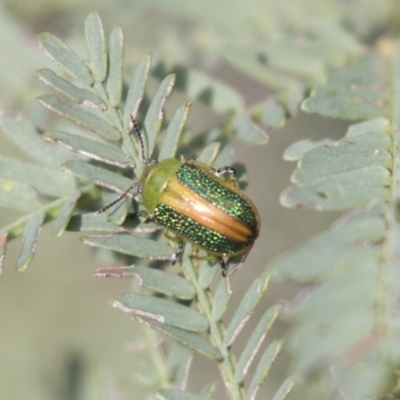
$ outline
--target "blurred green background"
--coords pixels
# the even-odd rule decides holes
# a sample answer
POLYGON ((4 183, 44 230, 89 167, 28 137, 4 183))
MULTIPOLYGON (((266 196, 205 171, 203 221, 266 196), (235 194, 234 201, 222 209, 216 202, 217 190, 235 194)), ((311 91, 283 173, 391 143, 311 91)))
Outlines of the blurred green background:
MULTIPOLYGON (((136 374, 153 364, 146 348, 140 346, 144 328, 110 306, 109 300, 115 295, 130 289, 128 280, 96 279, 92 276, 96 268, 110 266, 98 260, 90 249, 79 242, 79 235, 68 233, 59 239, 52 237, 50 226, 45 226, 37 250, 35 260, 25 273, 17 273, 13 268, 13 262, 18 255, 19 245, 17 240, 9 245, 0 287, 0 399, 142 399, 146 399, 146 386, 136 374)), ((153 51, 155 59, 195 66, 233 85, 248 103, 271 94, 268 89, 250 80, 213 56, 208 27, 194 31, 189 23, 165 14, 162 10, 140 1, 87 1, 11 0, 0 3, 0 109, 8 116, 37 117, 45 113, 35 104, 35 97, 47 90, 36 80, 35 70, 51 64, 36 46, 35 35, 47 30, 59 36, 80 54, 84 54, 83 23, 88 13, 95 10, 101 13, 107 33, 113 25, 120 24, 124 27, 126 65, 133 65, 144 52, 153 51)), ((341 137, 347 128, 345 124, 300 113, 278 131, 269 131, 270 141, 266 147, 250 147, 238 142, 234 143, 236 159, 246 165, 249 178, 247 192, 259 208, 262 221, 261 235, 242 269, 233 279, 235 293, 227 318, 231 315, 246 288, 264 268, 268 260, 325 227, 334 219, 334 215, 325 215, 303 210, 285 210, 279 204, 279 194, 289 184, 290 173, 294 166, 283 162, 282 155, 285 148, 294 141, 302 138, 341 137)), ((271 287, 251 320, 254 324, 268 305, 294 297, 297 288, 292 284, 271 287)), ((218 370, 207 361, 196 356, 189 385, 195 391, 209 379, 213 379, 218 370)), ((284 379, 289 359, 283 355, 274 367, 265 389, 265 396, 274 391, 284 379)), ((210 126, 210 119, 201 108, 194 108, 188 123, 197 132, 210 126)), ((1 154, 24 157, 4 136, 0 136, 1 154)), ((2 209, 0 213, 0 227, 14 220, 16 213, 2 209)), ((236 344, 240 349, 245 342, 245 337, 252 329, 250 322, 236 344)), ((280 337, 286 328, 283 323, 276 326, 271 337, 280 337)), ((214 398, 223 399, 224 390, 219 386, 214 398)))

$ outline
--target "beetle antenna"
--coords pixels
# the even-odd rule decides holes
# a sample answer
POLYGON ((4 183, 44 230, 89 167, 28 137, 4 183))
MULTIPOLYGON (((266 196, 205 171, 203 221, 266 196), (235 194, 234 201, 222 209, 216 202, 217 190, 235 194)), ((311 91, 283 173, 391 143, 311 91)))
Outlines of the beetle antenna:
POLYGON ((131 119, 133 126, 133 128, 135 132, 138 137, 140 143, 142 159, 143 163, 146 164, 148 163, 147 159, 145 155, 145 150, 143 136, 141 131, 137 123, 135 118, 131 115, 131 119))
POLYGON ((96 214, 100 214, 106 211, 119 202, 128 195, 129 192, 139 184, 136 182, 134 182, 130 187, 117 198, 108 204, 96 211, 96 214))

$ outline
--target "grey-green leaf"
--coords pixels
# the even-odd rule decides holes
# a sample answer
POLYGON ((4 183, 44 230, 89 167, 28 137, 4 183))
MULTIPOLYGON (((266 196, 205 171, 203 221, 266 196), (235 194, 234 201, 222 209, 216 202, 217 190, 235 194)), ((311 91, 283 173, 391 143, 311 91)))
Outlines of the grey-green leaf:
POLYGON ((121 26, 116 26, 111 30, 109 41, 109 53, 108 57, 109 59, 108 74, 106 83, 106 87, 110 104, 114 107, 118 107, 121 101, 123 82, 123 65, 124 43, 123 31, 121 26))
POLYGON ((212 344, 203 338, 203 337, 196 333, 191 332, 162 323, 152 318, 141 317, 135 316, 135 319, 141 323, 151 327, 173 338, 182 344, 196 351, 200 354, 209 358, 216 360, 221 360, 221 355, 217 349, 211 345, 212 344))
POLYGON ((263 382, 267 376, 271 367, 282 347, 282 341, 276 340, 270 344, 262 356, 259 362, 249 385, 247 393, 246 400, 254 399, 256 393, 263 382))
POLYGON ((270 330, 278 315, 280 307, 278 306, 272 306, 266 311, 257 324, 250 337, 247 342, 238 362, 234 378, 237 383, 243 382, 246 375, 266 336, 266 333, 270 330))
POLYGON ((236 129, 236 136, 243 141, 250 144, 255 144, 259 145, 268 143, 269 138, 265 131, 254 123, 251 119, 249 115, 244 113, 239 113, 241 114, 237 114, 234 120, 234 125, 236 129))
POLYGON ((43 106, 61 116, 62 117, 72 121, 80 126, 105 138, 112 141, 116 141, 120 139, 120 132, 113 126, 105 120, 90 112, 80 107, 74 107, 61 101, 56 97, 49 95, 43 95, 38 98, 38 100, 43 106))
POLYGON ((162 81, 157 91, 152 100, 145 117, 144 124, 144 133, 146 138, 147 154, 148 158, 151 158, 154 150, 157 135, 161 128, 163 117, 163 107, 165 102, 167 98, 170 94, 174 85, 175 79, 175 75, 169 75, 162 81))
POLYGON ((43 142, 40 135, 31 122, 19 119, 12 120, 0 116, 0 126, 3 131, 8 137, 11 140, 26 154, 42 164, 49 166, 54 166, 59 167, 60 164, 68 159, 62 152, 61 150, 56 149, 52 146, 43 142))
POLYGON ((122 193, 126 191, 132 184, 131 180, 121 175, 112 172, 103 168, 95 166, 80 160, 73 160, 64 164, 63 168, 67 172, 78 178, 88 182, 122 193))
POLYGON ((76 87, 76 86, 60 77, 53 71, 49 69, 41 69, 36 72, 38 77, 41 81, 55 90, 59 93, 65 96, 71 100, 77 103, 82 104, 89 104, 100 108, 105 106, 102 100, 98 97, 91 91, 86 89, 76 87))
POLYGON ((220 279, 217 284, 214 295, 214 299, 212 307, 212 316, 215 321, 220 321, 228 307, 229 302, 232 294, 228 289, 226 279, 220 279))
POLYGON ((296 185, 289 188, 282 193, 281 198, 282 204, 288 207, 305 206, 318 210, 344 210, 368 205, 372 200, 379 201, 384 201, 390 197, 390 190, 391 172, 393 162, 390 148, 391 139, 384 129, 383 120, 372 120, 367 123, 357 124, 341 140, 322 145, 315 146, 311 143, 300 143, 297 150, 290 150, 289 154, 294 152, 293 158, 300 157, 298 167, 292 175, 292 180, 296 185), (377 130, 380 126, 382 130, 377 130))
POLYGON ((154 240, 138 235, 122 233, 123 234, 91 236, 83 237, 82 239, 84 243, 92 246, 105 248, 128 255, 144 258, 163 260, 169 260, 174 252, 172 248, 167 244, 163 242, 155 242, 154 240))
POLYGON ((188 98, 204 103, 220 113, 226 113, 243 109, 244 101, 240 95, 230 86, 215 78, 201 71, 191 68, 184 70, 180 70, 177 78, 176 87, 184 92, 188 98))
POLYGON ((84 213, 86 214, 73 215, 69 221, 68 225, 66 229, 69 231, 79 231, 77 232, 88 231, 108 232, 112 233, 116 232, 119 226, 110 221, 107 214, 84 213))
POLYGON ((95 80, 102 83, 106 78, 107 74, 107 55, 106 42, 101 18, 98 12, 91 12, 85 21, 85 34, 87 50, 91 67, 95 80))
POLYGON ((24 232, 22 236, 22 248, 19 256, 16 262, 16 268, 18 271, 22 271, 26 269, 33 258, 36 248, 37 243, 39 236, 41 227, 43 223, 45 214, 42 212, 37 212, 30 217, 25 227, 24 232))
POLYGON ((29 185, 13 181, 6 179, 0 178, 0 207, 3 207, 18 210, 27 211, 31 211, 36 209, 40 207, 42 203, 37 191, 29 185))
POLYGON ((199 156, 197 157, 197 161, 198 161, 207 165, 212 165, 216 158, 219 152, 221 146, 221 142, 213 142, 209 144, 201 151, 201 152, 199 156))
POLYGON ((283 106, 277 103, 274 97, 270 97, 260 104, 260 108, 261 120, 263 125, 276 128, 280 127, 284 124, 285 120, 285 110, 283 106))
POLYGON ((61 209, 54 222, 53 229, 53 235, 58 237, 62 235, 66 228, 75 209, 78 200, 81 195, 81 191, 76 191, 72 193, 64 203, 61 209))
POLYGON ((162 293, 168 296, 188 300, 194 299, 195 291, 194 287, 181 277, 175 274, 168 273, 157 269, 140 266, 135 266, 130 268, 130 275, 139 278, 140 284, 157 292, 162 293))
POLYGON ((77 55, 77 54, 58 38, 50 33, 42 33, 38 35, 39 45, 47 55, 70 75, 82 83, 90 86, 93 82, 93 77, 85 64, 77 55))
POLYGON ((224 341, 225 346, 230 346, 243 328, 250 317, 256 306, 264 294, 268 286, 269 280, 269 276, 267 273, 263 273, 255 280, 246 292, 243 298, 235 312, 225 332, 224 341))
POLYGON ((364 259, 373 259, 377 257, 376 252, 375 245, 381 242, 385 236, 385 225, 382 219, 377 216, 366 216, 360 215, 360 218, 355 219, 339 225, 310 239, 287 254, 279 257, 272 261, 269 265, 274 280, 281 280, 285 277, 301 282, 310 282, 321 278, 332 271, 336 270, 341 265, 345 265, 347 260, 360 261, 364 259), (372 248, 368 249, 360 247, 358 243, 370 243, 372 248), (324 262, 320 262, 323 258, 324 262))
POLYGON ((219 264, 215 262, 212 266, 208 263, 201 263, 200 268, 198 280, 201 287, 204 289, 209 288, 212 283, 216 275, 216 274, 220 272, 219 264))
POLYGON ((185 391, 182 391, 178 389, 161 389, 157 394, 157 399, 166 400, 208 400, 210 399, 196 394, 189 393, 185 391))
POLYGON ((28 185, 32 187, 42 194, 50 196, 59 197, 70 194, 75 188, 75 180, 61 171, 39 165, 24 162, 10 157, 0 156, 0 178, 7 179, 28 185))
POLYGON ((190 373, 190 369, 193 359, 193 350, 186 346, 185 346, 178 342, 174 342, 170 347, 170 349, 167 360, 167 365, 166 367, 169 381, 174 382, 175 386, 183 389, 187 386, 188 377, 190 373))
POLYGON ((124 118, 124 127, 125 131, 129 131, 131 123, 131 116, 136 117, 139 107, 144 95, 144 91, 151 65, 151 53, 145 55, 140 59, 138 64, 133 75, 132 80, 129 86, 125 103, 123 120, 124 118))
POLYGON ((99 161, 122 168, 133 168, 133 164, 132 160, 116 147, 80 136, 65 132, 59 131, 53 131, 49 132, 45 132, 42 137, 45 141, 56 144, 70 151, 75 152, 99 161))
POLYGON ((133 314, 153 319, 163 324, 166 324, 192 332, 205 332, 208 328, 208 322, 199 312, 193 309, 171 301, 161 298, 131 293, 127 293, 117 297, 113 302, 113 306, 120 309, 125 312, 133 313, 133 314))
POLYGON ((272 399, 273 400, 284 400, 290 392, 292 389, 295 383, 295 378, 296 377, 292 376, 288 378, 287 378, 280 387, 277 391, 272 399))
POLYGON ((203 386, 199 394, 202 396, 205 396, 208 400, 212 394, 215 390, 217 383, 218 382, 213 381, 211 382, 209 382, 203 386))
POLYGON ((158 159, 160 161, 169 158, 174 158, 177 150, 181 135, 190 110, 191 105, 190 101, 177 110, 168 126, 163 142, 158 159))
POLYGON ((298 161, 309 151, 320 146, 324 146, 333 147, 338 143, 330 139, 323 139, 319 141, 314 141, 309 139, 305 139, 292 143, 285 151, 283 157, 285 161, 298 161))
POLYGON ((369 119, 384 116, 387 111, 387 103, 389 87, 386 83, 386 60, 375 54, 370 54, 360 59, 357 64, 335 71, 329 76, 328 81, 325 85, 316 89, 309 98, 303 102, 302 107, 304 111, 316 113, 321 115, 345 119, 354 120, 369 119))

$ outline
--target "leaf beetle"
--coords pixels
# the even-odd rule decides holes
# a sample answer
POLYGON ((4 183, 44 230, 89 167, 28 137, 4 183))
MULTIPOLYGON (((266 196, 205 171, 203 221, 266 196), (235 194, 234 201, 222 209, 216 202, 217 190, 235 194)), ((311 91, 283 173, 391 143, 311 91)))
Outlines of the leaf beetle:
POLYGON ((201 260, 218 260, 221 266, 223 276, 227 276, 227 264, 225 260, 231 257, 242 255, 242 262, 251 249, 259 233, 260 225, 260 220, 258 212, 254 204, 241 190, 237 181, 235 168, 229 167, 214 168, 194 160, 181 161, 174 158, 165 159, 159 162, 148 161, 146 157, 143 137, 135 119, 132 117, 133 130, 139 139, 144 170, 138 182, 134 182, 123 194, 107 205, 100 209, 98 213, 105 211, 125 197, 136 186, 141 196, 141 201, 146 211, 139 213, 144 217, 157 223, 164 227, 164 233, 167 239, 177 243, 178 247, 172 257, 173 265, 179 259, 185 242, 190 242, 193 247, 193 258, 201 260), (199 255, 201 249, 206 255, 199 255))

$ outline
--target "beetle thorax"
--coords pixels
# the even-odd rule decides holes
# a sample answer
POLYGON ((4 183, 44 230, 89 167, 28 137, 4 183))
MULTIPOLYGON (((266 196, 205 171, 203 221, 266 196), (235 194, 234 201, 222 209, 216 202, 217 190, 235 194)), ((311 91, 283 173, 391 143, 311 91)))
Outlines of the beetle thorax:
POLYGON ((149 213, 153 213, 156 206, 161 195, 168 183, 169 179, 174 176, 176 172, 182 164, 182 162, 176 159, 171 158, 160 161, 160 163, 153 165, 150 164, 146 165, 140 180, 140 184, 142 187, 142 203, 149 213))

